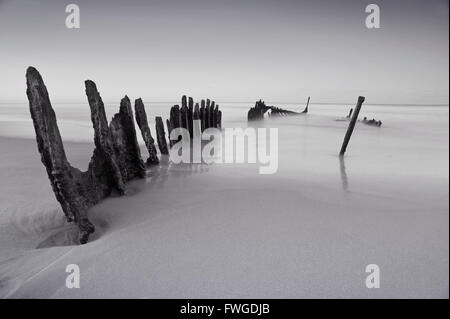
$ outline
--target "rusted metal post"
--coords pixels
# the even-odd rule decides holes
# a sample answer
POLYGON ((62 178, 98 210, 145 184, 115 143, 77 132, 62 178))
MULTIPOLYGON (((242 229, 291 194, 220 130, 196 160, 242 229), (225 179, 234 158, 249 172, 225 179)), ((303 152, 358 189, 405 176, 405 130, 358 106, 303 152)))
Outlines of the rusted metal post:
POLYGON ((365 100, 365 97, 359 95, 358 99, 357 104, 354 111, 347 130, 342 146, 340 152, 340 156, 344 155, 346 150, 355 126, 362 104, 365 100))

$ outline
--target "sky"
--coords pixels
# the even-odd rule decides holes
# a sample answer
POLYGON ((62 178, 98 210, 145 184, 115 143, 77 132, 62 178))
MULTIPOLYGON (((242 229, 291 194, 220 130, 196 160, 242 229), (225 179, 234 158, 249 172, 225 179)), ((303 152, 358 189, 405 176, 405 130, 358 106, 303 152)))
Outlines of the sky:
POLYGON ((337 103, 354 102, 360 94, 366 96, 366 103, 395 104, 449 104, 449 0, 422 1, 414 0, 303 0, 166 0, 144 1, 140 0, 118 1, 78 0, 69 1, 17 0, 0 0, 0 101, 26 102, 25 69, 31 65, 39 70, 47 86, 52 102, 85 102, 84 80, 89 79, 95 81, 104 101, 118 101, 126 94, 132 98, 142 97, 146 100, 159 101, 176 101, 184 94, 198 98, 209 97, 218 101, 253 101, 261 98, 270 102, 304 102, 309 95, 312 102, 337 103), (365 24, 366 16, 365 7, 373 2, 380 7, 380 29, 368 29, 365 24), (68 29, 65 24, 67 14, 64 9, 71 2, 80 7, 80 29, 68 29))

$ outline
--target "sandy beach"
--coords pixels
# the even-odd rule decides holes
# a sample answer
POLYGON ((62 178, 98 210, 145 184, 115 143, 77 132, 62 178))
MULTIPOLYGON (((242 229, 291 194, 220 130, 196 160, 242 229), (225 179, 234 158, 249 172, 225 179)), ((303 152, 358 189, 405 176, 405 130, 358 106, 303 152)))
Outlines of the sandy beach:
MULTIPOLYGON (((266 120, 262 125, 279 128, 279 169, 275 175, 261 175, 253 164, 173 165, 164 156, 160 166, 148 170, 146 179, 130 182, 127 196, 106 199, 88 213, 97 230, 87 245, 72 245, 75 228, 66 222, 52 191, 33 138, 27 132, 17 133, 3 126, 10 134, 23 137, 0 137, 0 146, 4 150, 0 157, 1 184, 0 191, 0 296, 4 298, 354 298, 448 298, 449 237, 448 140, 448 107, 425 108, 366 106, 365 115, 377 114, 385 123, 381 129, 358 124, 345 161, 336 156, 348 123, 336 121, 347 109, 333 106, 318 106, 307 116, 266 120), (78 263, 81 271, 81 289, 65 289, 65 266, 78 263), (365 267, 373 263, 379 265, 381 272, 381 289, 367 289, 365 267)), ((61 128, 69 161, 74 166, 85 170, 94 146, 92 142, 71 142, 71 130, 61 128)), ((245 126, 245 107, 230 108, 224 126, 245 126)), ((16 121, 15 127, 32 125, 24 119, 16 121)), ((90 132, 82 130, 77 136, 89 138, 90 132)), ((61 116, 61 121, 70 120, 70 116, 61 116)), ((12 125, 9 120, 1 124, 12 125)))

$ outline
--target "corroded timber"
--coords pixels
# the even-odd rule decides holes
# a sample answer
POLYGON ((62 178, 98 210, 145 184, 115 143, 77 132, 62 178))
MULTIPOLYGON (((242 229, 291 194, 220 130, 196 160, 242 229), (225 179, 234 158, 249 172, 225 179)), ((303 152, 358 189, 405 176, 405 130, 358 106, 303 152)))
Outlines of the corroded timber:
POLYGON ((46 87, 38 71, 34 67, 29 67, 26 74, 27 86, 27 93, 31 115, 36 133, 36 139, 42 162, 46 168, 49 179, 56 197, 61 206, 68 221, 76 223, 79 229, 79 241, 82 245, 87 242, 91 233, 95 232, 95 228, 88 218, 88 209, 115 191, 122 195, 126 192, 125 183, 132 178, 145 176, 145 172, 137 144, 131 109, 128 99, 124 99, 119 112, 109 127, 106 118, 103 102, 97 90, 95 83, 89 80, 85 82, 86 92, 91 111, 91 119, 93 124, 95 148, 87 171, 83 172, 69 164, 65 152, 53 108, 52 108, 46 87))
POLYGON ((175 105, 171 108, 170 113, 170 117, 171 129, 177 128, 181 126, 180 123, 180 110, 179 105, 175 105))
POLYGON ((87 217, 87 210, 97 198, 97 193, 89 194, 89 191, 93 186, 89 178, 89 174, 83 173, 69 164, 65 152, 53 108, 52 108, 46 87, 39 73, 35 68, 29 67, 26 74, 27 86, 27 94, 29 102, 29 107, 35 130, 38 149, 41 155, 41 160, 46 168, 54 193, 64 212, 68 221, 77 223, 80 230, 79 240, 83 243, 86 242, 90 234, 96 229, 87 217))
POLYGON ((136 121, 140 130, 147 149, 149 154, 149 156, 147 160, 147 164, 152 165, 158 164, 159 160, 157 156, 157 151, 155 146, 155 142, 151 134, 145 109, 143 102, 141 98, 135 100, 135 113, 136 121))
POLYGON ((304 114, 308 113, 308 109, 310 100, 310 95, 307 100, 307 103, 305 109, 300 113, 304 114))
POLYGON ((210 99, 208 99, 206 100, 205 113, 205 129, 206 129, 210 127, 210 103, 211 103, 210 99))
POLYGON ((115 114, 110 124, 110 129, 112 134, 115 153, 119 161, 119 165, 124 182, 127 182, 135 178, 141 178, 145 177, 145 167, 140 154, 140 149, 137 140, 131 104, 129 99, 126 95, 121 101, 120 105, 119 112, 115 114))
POLYGON ((367 117, 364 117, 362 121, 361 119, 361 122, 367 125, 371 126, 375 126, 380 127, 382 124, 382 122, 378 120, 374 119, 374 118, 369 120, 367 117))
POLYGON ((213 101, 211 101, 210 109, 209 114, 210 114, 209 123, 209 127, 215 127, 215 118, 214 114, 215 108, 215 102, 213 101))
POLYGON ((264 119, 264 114, 268 111, 270 110, 270 117, 281 116, 295 115, 306 114, 307 112, 307 108, 302 112, 300 113, 288 110, 273 106, 268 106, 264 103, 265 102, 260 100, 256 102, 254 107, 250 108, 248 112, 248 121, 260 120, 264 119))
POLYGON ((113 139, 107 120, 103 102, 95 84, 93 81, 87 80, 85 83, 86 93, 91 112, 91 120, 93 124, 95 149, 89 167, 89 169, 100 183, 100 185, 105 185, 104 197, 108 196, 111 191, 110 185, 112 180, 113 188, 123 195, 126 189, 122 174, 119 166, 119 162, 115 154, 113 139), (105 178, 105 171, 111 175, 111 177, 105 178))
POLYGON ((200 120, 200 110, 198 102, 197 104, 196 102, 193 114, 193 120, 200 120))
POLYGON ((347 116, 348 119, 350 119, 352 115, 353 111, 353 108, 351 108, 348 115, 347 116))
POLYGON ((166 120, 167 129, 168 131, 167 133, 170 147, 174 146, 173 145, 173 141, 170 138, 170 132, 172 131, 173 127, 170 121, 171 120, 166 120))
POLYGON ((218 122, 218 118, 219 106, 220 105, 216 104, 213 113, 213 127, 219 128, 217 127, 219 127, 218 122))
MULTIPOLYGON (((181 109, 178 104, 171 107, 169 120, 167 120, 167 126, 169 134, 174 129, 180 127, 184 128, 188 131, 191 138, 194 136, 194 120, 198 120, 200 124, 199 128, 201 132, 210 127, 217 128, 221 128, 221 124, 222 114, 215 102, 209 99, 203 100, 199 103, 195 103, 192 97, 187 98, 184 94, 181 101, 181 109)), ((174 145, 176 141, 173 141, 169 139, 170 148, 174 145)), ((181 136, 177 139, 180 140, 181 136)))
POLYGON ((205 100, 201 100, 200 116, 201 126, 201 131, 203 132, 205 128, 205 121, 206 117, 205 106, 205 100))
MULTIPOLYGON (((382 125, 382 121, 374 119, 375 118, 369 119, 366 117, 365 116, 362 120, 358 120, 356 121, 367 125, 370 126, 380 127, 382 125)), ((353 109, 354 108, 351 108, 348 115, 344 118, 341 118, 335 120, 337 121, 350 121, 352 117, 353 109)))
POLYGON ((167 155, 169 154, 166 140, 164 126, 162 118, 160 116, 156 116, 158 117, 155 117, 155 123, 157 138, 158 147, 159 147, 161 154, 167 155))
POLYGON ((344 139, 339 155, 343 157, 345 153, 352 134, 360 112, 362 105, 365 100, 365 97, 359 95, 358 99, 357 104, 354 111, 352 116, 347 130, 344 139))
POLYGON ((221 128, 222 128, 222 111, 220 110, 218 111, 217 120, 217 124, 218 126, 216 127, 221 128))
POLYGON ((189 131, 190 131, 189 113, 189 110, 187 106, 182 106, 181 111, 180 109, 181 126, 189 131))
POLYGON ((263 101, 260 100, 256 102, 254 107, 250 108, 248 112, 248 121, 260 120, 264 119, 264 114, 271 109, 267 106, 266 105, 263 101))
POLYGON ((194 106, 194 102, 192 97, 189 97, 188 102, 188 115, 189 131, 191 138, 193 135, 193 120, 194 106))

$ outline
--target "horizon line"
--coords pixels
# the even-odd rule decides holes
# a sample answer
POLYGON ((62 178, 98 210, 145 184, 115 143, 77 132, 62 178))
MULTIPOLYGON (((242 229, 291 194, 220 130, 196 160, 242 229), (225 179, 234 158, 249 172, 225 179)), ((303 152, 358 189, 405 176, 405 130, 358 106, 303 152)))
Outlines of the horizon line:
MULTIPOLYGON (((439 107, 450 106, 449 102, 445 103, 405 103, 365 103, 365 105, 382 106, 437 106, 439 107)), ((310 102, 309 105, 352 105, 357 103, 355 102, 322 102, 310 102)), ((180 101, 170 100, 154 100, 142 98, 144 102, 153 103, 166 103, 175 105, 176 104, 181 104, 181 99, 180 101)), ((87 103, 87 100, 80 101, 70 100, 72 101, 55 100, 51 103, 70 104, 80 104, 87 103)), ((278 104, 295 104, 303 106, 307 104, 304 102, 298 102, 276 101, 271 102, 268 100, 263 100, 269 104, 277 103, 278 104)), ((28 102, 25 98, 23 101, 15 100, 0 100, 0 104, 21 104, 25 103, 28 104, 28 102)), ((252 100, 224 100, 220 103, 248 103, 252 104, 256 102, 252 100)), ((102 101, 106 104, 120 103, 120 101, 102 101)), ((213 98, 212 101, 216 101, 213 98)))

